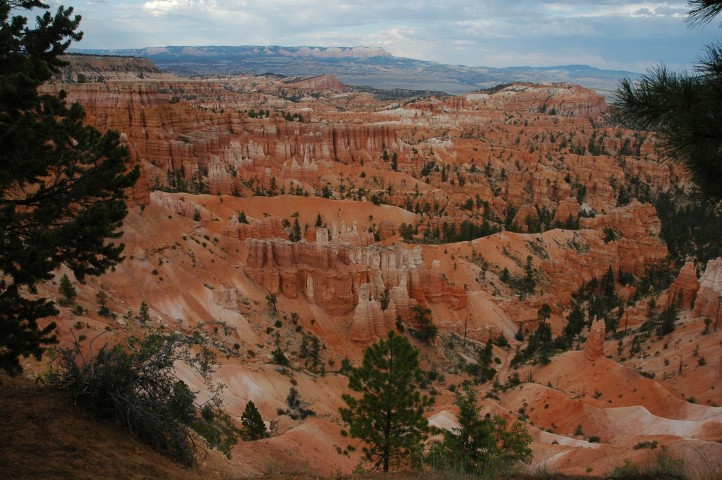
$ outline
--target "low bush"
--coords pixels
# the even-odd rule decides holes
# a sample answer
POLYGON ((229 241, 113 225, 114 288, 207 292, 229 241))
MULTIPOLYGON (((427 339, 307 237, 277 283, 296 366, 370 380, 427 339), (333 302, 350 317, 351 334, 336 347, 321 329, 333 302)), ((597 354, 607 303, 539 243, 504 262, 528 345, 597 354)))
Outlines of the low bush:
POLYGON ((161 453, 182 464, 189 465, 194 463, 198 454, 198 440, 202 439, 210 446, 218 449, 228 455, 239 433, 229 416, 220 409, 220 387, 212 385, 210 377, 214 355, 203 335, 197 330, 191 336, 178 333, 152 333, 144 338, 128 337, 125 342, 112 345, 107 341, 96 353, 92 346, 106 331, 92 339, 87 346, 81 346, 79 339, 70 347, 56 348, 57 355, 51 369, 43 378, 50 385, 70 392, 75 404, 113 421, 161 453), (174 373, 177 363, 183 363, 198 373, 211 393, 210 398, 200 405, 196 400, 196 393, 174 373))
POLYGON ((672 457, 667 448, 664 446, 658 454, 647 462, 642 464, 635 464, 630 459, 626 459, 623 466, 615 468, 607 478, 611 479, 632 480, 638 479, 641 480, 651 479, 660 480, 686 480, 691 477, 688 471, 688 467, 683 460, 672 457))

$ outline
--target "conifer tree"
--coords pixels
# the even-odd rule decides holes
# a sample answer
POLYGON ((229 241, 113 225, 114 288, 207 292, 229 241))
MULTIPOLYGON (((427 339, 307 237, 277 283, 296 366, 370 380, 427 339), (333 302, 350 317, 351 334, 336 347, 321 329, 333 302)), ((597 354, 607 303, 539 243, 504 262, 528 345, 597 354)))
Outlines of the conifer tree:
POLYGON ((291 241, 296 242, 302 241, 301 240, 301 228, 297 216, 294 220, 292 235, 291 241))
POLYGON ((77 294, 76 290, 68 278, 67 274, 63 274, 60 280, 59 285, 59 291, 64 298, 66 304, 72 304, 77 294))
POLYGON ((21 371, 19 357, 32 355, 40 359, 44 346, 55 342, 53 322, 40 330, 36 320, 58 313, 51 300, 34 297, 37 283, 52 279, 52 271, 63 263, 72 270, 77 280, 82 281, 86 275, 98 275, 122 259, 123 245, 108 241, 119 237, 122 222, 127 212, 123 192, 138 178, 138 170, 126 171, 130 153, 119 142, 119 133, 110 131, 104 134, 83 124, 84 112, 78 104, 66 105, 64 91, 57 95, 39 94, 37 89, 65 64, 60 57, 73 41, 79 41, 83 35, 77 31, 80 21, 71 8, 59 7, 54 16, 48 11, 49 7, 38 0, 0 0, 0 154, 0 368, 14 374, 21 371), (39 13, 35 26, 29 26, 22 12, 39 13))
POLYGON ((249 441, 253 441, 265 438, 269 436, 261 415, 253 401, 248 401, 241 418, 242 428, 242 439, 249 441))
POLYGON ((551 316, 551 308, 549 304, 545 303, 538 309, 537 313, 537 317, 540 323, 546 323, 546 322, 551 316))
POLYGON ((148 304, 144 301, 143 301, 140 306, 138 317, 141 323, 145 324, 146 323, 150 320, 150 312, 148 304))
MULTIPOLYGON (((693 74, 673 72, 663 65, 650 70, 637 81, 624 79, 617 90, 613 105, 621 118, 635 128, 655 131, 660 139, 670 158, 682 164, 691 174, 694 181, 707 196, 716 201, 722 200, 722 119, 719 112, 722 107, 722 44, 714 43, 706 47, 706 54, 698 63, 693 74)), ((722 12, 722 0, 691 0, 688 22, 693 25, 704 25, 722 12)))
POLYGON ((432 345, 434 344, 438 331, 438 327, 433 322, 429 315, 431 315, 431 309, 417 305, 412 308, 416 315, 416 322, 418 325, 418 329, 416 333, 419 339, 432 345))
POLYGON ((493 367, 493 343, 491 338, 489 338, 486 344, 484 349, 480 352, 479 356, 480 378, 481 382, 485 382, 491 380, 496 375, 496 371, 493 367))
POLYGON ((499 473, 511 471, 516 464, 530 462, 533 453, 529 447, 531 437, 522 423, 516 422, 508 429, 506 419, 498 416, 480 418, 476 392, 470 387, 466 385, 463 394, 457 394, 456 403, 459 408, 458 420, 460 427, 452 431, 444 431, 444 441, 435 443, 430 449, 429 460, 433 467, 439 469, 450 469, 470 474, 482 475, 486 478, 496 478, 499 473))
POLYGON ((362 439, 367 445, 363 450, 368 460, 372 461, 385 472, 389 470, 392 460, 399 462, 412 453, 418 451, 429 429, 427 421, 424 416, 424 411, 434 403, 433 399, 419 393, 417 385, 423 378, 423 373, 419 365, 418 350, 411 345, 407 339, 390 331, 387 337, 365 349, 362 366, 353 369, 349 377, 349 388, 355 392, 361 393, 360 397, 346 394, 342 397, 348 407, 340 409, 342 419, 348 424, 351 437, 362 439))

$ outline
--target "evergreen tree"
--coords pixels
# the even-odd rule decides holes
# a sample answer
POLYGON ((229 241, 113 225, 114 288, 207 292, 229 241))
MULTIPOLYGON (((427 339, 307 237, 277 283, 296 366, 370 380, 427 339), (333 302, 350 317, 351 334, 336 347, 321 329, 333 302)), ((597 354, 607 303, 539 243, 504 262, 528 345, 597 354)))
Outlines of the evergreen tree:
MULTIPOLYGON (((620 117, 632 126, 637 128, 656 131, 669 156, 686 167, 701 190, 715 200, 722 200, 722 119, 719 114, 722 103, 722 44, 716 43, 706 47, 706 54, 698 63, 693 74, 673 72, 663 65, 650 70, 637 81, 624 79, 616 92, 616 99, 613 104, 620 117)), ((722 0, 691 0, 688 21, 694 25, 702 25, 709 22, 722 11, 722 0)))
POLYGON ((247 441, 252 441, 267 438, 269 435, 261 415, 253 401, 249 401, 247 404, 241 417, 242 429, 242 438, 247 441))
POLYGON ((101 133, 94 128, 83 125, 84 112, 78 104, 66 105, 64 91, 57 96, 38 94, 37 89, 65 64, 60 58, 72 41, 79 41, 83 34, 76 32, 80 21, 71 8, 59 7, 54 16, 40 0, 0 0, 0 155, 0 368, 14 374, 21 371, 19 357, 32 355, 40 359, 44 346, 55 342, 53 322, 43 329, 38 328, 37 319, 57 314, 52 302, 44 298, 28 298, 27 294, 34 294, 37 283, 52 279, 52 271, 64 263, 72 270, 77 280, 82 281, 86 275, 98 275, 121 260, 123 246, 106 240, 119 238, 122 222, 127 212, 122 192, 137 180, 138 170, 127 171, 128 150, 120 145, 118 132, 101 133), (28 26, 26 18, 18 13, 33 10, 40 15, 35 26, 28 26))
POLYGON ((602 277, 600 284, 601 290, 604 297, 610 298, 615 296, 615 282, 614 273, 611 266, 610 266, 607 271, 602 277))
POLYGON ((416 315, 416 321, 418 328, 416 335, 419 339, 432 345, 434 344, 438 332, 438 328, 429 316, 431 313, 430 309, 417 305, 413 307, 413 309, 416 315))
POLYGON ((565 337, 567 337, 570 341, 575 336, 580 333, 584 326, 585 321, 585 317, 580 305, 574 302, 572 310, 567 318, 568 323, 565 327, 563 332, 565 337))
POLYGON ((368 446, 363 448, 366 457, 387 472, 393 459, 399 462, 405 457, 419 450, 429 428, 428 423, 424 416, 424 411, 434 403, 432 398, 420 395, 417 384, 423 380, 423 373, 419 365, 418 356, 419 352, 405 338, 390 331, 387 337, 365 349, 362 366, 353 369, 349 377, 349 389, 361 393, 360 397, 344 394, 342 398, 349 407, 340 409, 341 417, 349 426, 349 432, 352 437, 364 440, 368 446))
POLYGON ((145 301, 143 301, 140 306, 138 318, 140 322, 144 324, 150 320, 149 306, 148 305, 145 301))
POLYGON ((430 462, 436 469, 450 469, 474 475, 487 475, 492 478, 501 473, 507 473, 518 463, 528 463, 533 456, 530 447, 531 437, 522 423, 516 421, 508 430, 506 420, 499 416, 480 418, 476 393, 473 389, 467 386, 462 394, 457 394, 456 404, 459 408, 458 420, 460 427, 452 432, 444 431, 444 441, 434 444, 430 450, 430 462))
POLYGON ((77 295, 76 290, 68 278, 67 274, 63 274, 60 280, 59 285, 59 291, 64 298, 66 304, 72 304, 77 295))
POLYGON ((294 219, 293 230, 293 234, 292 232, 293 237, 292 240, 293 242, 297 242, 301 241, 301 229, 300 224, 298 220, 298 216, 294 219))
POLYGON ((480 374, 481 378, 480 377, 481 382, 485 382, 491 380, 497 372, 493 367, 493 343, 491 338, 489 338, 486 344, 484 349, 480 352, 479 359, 480 374))
POLYGON ((551 308, 549 304, 545 303, 538 309, 537 314, 539 322, 543 324, 547 322, 546 321, 550 319, 551 315, 551 308))

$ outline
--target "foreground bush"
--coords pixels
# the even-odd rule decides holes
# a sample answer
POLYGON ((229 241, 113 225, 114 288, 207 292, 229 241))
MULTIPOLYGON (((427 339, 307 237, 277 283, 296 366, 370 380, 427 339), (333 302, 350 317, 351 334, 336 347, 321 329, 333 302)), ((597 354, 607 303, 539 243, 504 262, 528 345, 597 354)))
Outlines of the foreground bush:
POLYGON ((94 412, 100 417, 112 420, 163 454, 182 464, 193 465, 198 453, 198 441, 201 437, 209 445, 229 455, 232 446, 236 441, 239 431, 233 424, 229 416, 220 409, 220 387, 211 385, 210 377, 214 356, 203 336, 197 330, 192 336, 176 333, 153 333, 144 338, 128 337, 123 344, 112 346, 104 344, 96 354, 91 346, 103 333, 91 341, 87 353, 76 339, 72 347, 58 348, 55 363, 44 379, 49 385, 69 391, 77 405, 94 412), (196 393, 174 374, 176 363, 183 363, 195 370, 201 377, 211 393, 210 399, 200 405, 196 400, 196 393))
POLYGON ((530 462, 532 458, 531 437, 522 423, 516 421, 509 427, 505 418, 498 416, 480 418, 478 409, 476 392, 472 388, 467 386, 462 393, 457 394, 456 403, 459 407, 458 421, 461 427, 452 431, 443 431, 444 439, 431 444, 426 460, 429 466, 436 470, 449 471, 486 478, 495 479, 502 475, 512 473, 519 464, 530 462))

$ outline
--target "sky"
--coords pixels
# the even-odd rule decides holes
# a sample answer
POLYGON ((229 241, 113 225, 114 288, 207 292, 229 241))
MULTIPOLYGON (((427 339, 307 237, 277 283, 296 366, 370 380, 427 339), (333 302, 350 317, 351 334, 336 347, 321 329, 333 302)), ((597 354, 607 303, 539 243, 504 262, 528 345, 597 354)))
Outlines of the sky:
POLYGON ((600 68, 641 72, 661 63, 676 69, 690 69, 704 53, 704 45, 715 41, 722 33, 719 20, 702 27, 690 28, 685 21, 688 6, 686 2, 654 2, 609 0, 591 1, 461 0, 63 0, 50 0, 51 5, 72 5, 83 18, 80 28, 86 36, 73 48, 100 49, 217 45, 342 46, 382 47, 393 55, 457 65, 498 67, 585 64, 600 68))

